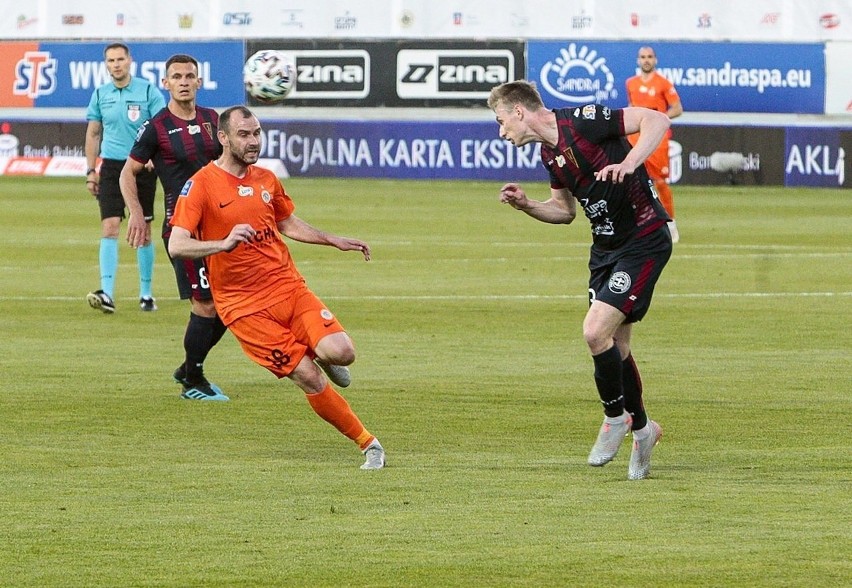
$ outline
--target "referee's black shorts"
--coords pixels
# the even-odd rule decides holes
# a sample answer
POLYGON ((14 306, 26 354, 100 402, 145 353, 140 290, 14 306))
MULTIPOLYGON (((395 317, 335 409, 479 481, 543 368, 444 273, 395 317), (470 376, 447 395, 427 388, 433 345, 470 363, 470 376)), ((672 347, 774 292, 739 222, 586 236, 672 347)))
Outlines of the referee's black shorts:
MULTIPOLYGON (((124 220, 126 207, 121 192, 119 182, 120 175, 126 160, 103 159, 100 170, 100 178, 98 198, 101 219, 120 217, 124 220)), ((136 177, 138 195, 146 220, 151 221, 154 217, 154 205, 157 177, 155 173, 145 168, 136 177)))

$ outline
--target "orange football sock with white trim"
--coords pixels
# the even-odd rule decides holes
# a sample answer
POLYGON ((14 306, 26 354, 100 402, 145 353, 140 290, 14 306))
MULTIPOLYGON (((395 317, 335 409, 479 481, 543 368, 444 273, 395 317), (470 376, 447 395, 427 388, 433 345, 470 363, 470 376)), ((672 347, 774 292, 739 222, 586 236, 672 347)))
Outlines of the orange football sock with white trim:
POLYGON ((328 384, 324 390, 317 394, 306 394, 306 398, 317 415, 332 425, 345 436, 357 443, 361 449, 365 449, 372 441, 374 437, 363 425, 346 400, 328 384))

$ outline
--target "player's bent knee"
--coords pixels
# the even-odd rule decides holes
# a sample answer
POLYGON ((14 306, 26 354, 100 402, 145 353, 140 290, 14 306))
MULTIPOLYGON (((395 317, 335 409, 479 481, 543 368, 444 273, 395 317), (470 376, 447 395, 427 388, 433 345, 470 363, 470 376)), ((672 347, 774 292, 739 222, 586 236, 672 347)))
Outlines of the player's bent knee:
POLYGON ((190 299, 192 312, 197 315, 208 318, 212 318, 216 316, 217 312, 213 300, 200 300, 190 299))
POLYGON ((354 348, 351 345, 347 348, 341 348, 325 354, 318 353, 318 355, 322 360, 335 365, 346 366, 351 365, 355 360, 356 356, 354 348))
POLYGON ((355 347, 348 335, 344 332, 327 336, 320 340, 315 349, 317 356, 324 361, 336 365, 348 366, 354 362, 356 357, 355 347))

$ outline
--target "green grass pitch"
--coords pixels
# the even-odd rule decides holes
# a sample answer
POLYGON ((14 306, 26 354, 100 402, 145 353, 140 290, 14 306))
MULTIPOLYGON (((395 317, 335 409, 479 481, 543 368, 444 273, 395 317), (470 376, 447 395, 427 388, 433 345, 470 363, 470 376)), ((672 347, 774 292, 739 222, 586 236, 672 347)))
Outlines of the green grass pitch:
MULTIPOLYGON (((328 248, 291 243, 300 270, 352 334, 359 352, 346 398, 388 450, 388 468, 364 473, 357 448, 313 414, 299 390, 248 361, 230 334, 212 352, 205 371, 233 400, 219 405, 182 401, 169 375, 181 359, 188 303, 179 301, 162 243, 158 240, 154 287, 160 311, 144 315, 138 308, 135 255, 122 241, 115 316, 92 312, 83 297, 98 286, 98 212, 81 179, 0 179, 0 379, 0 585, 17 587, 166 586, 839 586, 852 584, 852 448, 849 425, 852 366, 852 195, 850 191, 739 187, 675 187, 681 237, 645 320, 634 329, 634 352, 644 377, 646 406, 665 429, 647 481, 626 480, 629 440, 609 466, 591 469, 584 463, 602 417, 580 328, 586 303, 588 224, 582 216, 571 227, 544 225, 498 203, 499 183, 288 179, 299 215, 318 227, 371 242, 373 262, 328 248)), ((529 184, 531 196, 547 197, 546 184, 529 184)))

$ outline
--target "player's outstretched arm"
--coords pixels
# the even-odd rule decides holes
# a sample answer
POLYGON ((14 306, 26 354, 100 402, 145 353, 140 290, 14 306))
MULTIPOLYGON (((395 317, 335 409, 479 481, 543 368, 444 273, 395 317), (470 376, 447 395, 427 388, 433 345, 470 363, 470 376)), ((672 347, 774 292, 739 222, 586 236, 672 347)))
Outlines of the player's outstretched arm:
POLYGON ((368 262, 372 256, 369 245, 361 240, 334 235, 320 230, 294 215, 277 222, 278 230, 284 235, 296 241, 312 244, 328 245, 333 246, 343 251, 360 251, 368 262))

